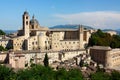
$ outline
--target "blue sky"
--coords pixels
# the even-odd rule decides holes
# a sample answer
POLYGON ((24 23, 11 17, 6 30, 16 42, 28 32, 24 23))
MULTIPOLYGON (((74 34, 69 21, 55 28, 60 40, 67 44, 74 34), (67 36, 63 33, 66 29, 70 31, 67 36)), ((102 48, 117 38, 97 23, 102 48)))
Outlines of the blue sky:
POLYGON ((36 19, 38 20, 40 25, 43 26, 48 26, 46 27, 62 24, 81 24, 89 26, 93 26, 95 28, 99 28, 103 29, 107 28, 114 29, 118 29, 120 26, 120 0, 1 0, 0 3, 0 28, 4 30, 17 30, 21 28, 22 28, 22 15, 25 10, 27 10, 31 18, 34 13, 36 19))

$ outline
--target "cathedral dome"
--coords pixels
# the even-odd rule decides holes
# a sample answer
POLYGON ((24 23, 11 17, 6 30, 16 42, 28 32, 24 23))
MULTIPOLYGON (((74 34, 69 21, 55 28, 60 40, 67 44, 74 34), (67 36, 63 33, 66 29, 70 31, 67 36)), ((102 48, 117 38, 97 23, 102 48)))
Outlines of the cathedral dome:
POLYGON ((34 15, 30 21, 30 24, 33 25, 39 25, 39 24, 38 20, 34 18, 34 15))

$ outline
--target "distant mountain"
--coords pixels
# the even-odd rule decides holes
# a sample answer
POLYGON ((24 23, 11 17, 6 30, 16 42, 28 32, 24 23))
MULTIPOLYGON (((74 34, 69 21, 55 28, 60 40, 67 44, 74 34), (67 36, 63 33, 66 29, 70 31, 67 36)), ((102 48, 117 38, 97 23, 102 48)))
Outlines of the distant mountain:
POLYGON ((109 29, 104 29, 101 31, 115 31, 117 30, 109 29))
POLYGON ((116 31, 118 35, 119 34, 120 36, 120 29, 112 30, 114 29, 103 29, 105 30, 101 30, 105 32, 106 31, 116 31))
POLYGON ((7 34, 9 34, 17 32, 17 30, 2 30, 7 34))
POLYGON ((120 36, 120 29, 117 29, 116 31, 120 36))
MULTIPOLYGON (((48 28, 52 29, 78 29, 79 27, 79 25, 71 25, 67 24, 69 25, 58 25, 51 27, 48 28)), ((91 28, 93 27, 83 25, 84 28, 89 29, 93 29, 95 28, 91 28)))
POLYGON ((116 29, 119 31, 120 31, 120 29, 116 29))

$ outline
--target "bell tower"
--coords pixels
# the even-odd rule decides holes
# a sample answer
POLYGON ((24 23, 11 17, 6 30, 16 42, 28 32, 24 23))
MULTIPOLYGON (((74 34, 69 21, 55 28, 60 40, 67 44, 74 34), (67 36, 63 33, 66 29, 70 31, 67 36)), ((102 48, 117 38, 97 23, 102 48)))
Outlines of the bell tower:
POLYGON ((30 33, 29 32, 29 25, 30 19, 29 14, 26 10, 23 15, 23 29, 25 38, 28 38, 30 33))

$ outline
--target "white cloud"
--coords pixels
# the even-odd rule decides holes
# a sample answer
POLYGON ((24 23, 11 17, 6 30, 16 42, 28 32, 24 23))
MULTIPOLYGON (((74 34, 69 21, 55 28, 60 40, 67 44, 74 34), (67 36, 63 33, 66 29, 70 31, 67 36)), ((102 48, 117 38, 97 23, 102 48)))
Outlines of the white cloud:
POLYGON ((95 27, 96 28, 102 28, 100 29, 109 28, 116 29, 120 27, 120 12, 110 11, 99 11, 95 12, 85 12, 73 14, 56 14, 53 16, 57 18, 57 20, 56 21, 61 23, 72 24, 82 24, 95 27))

